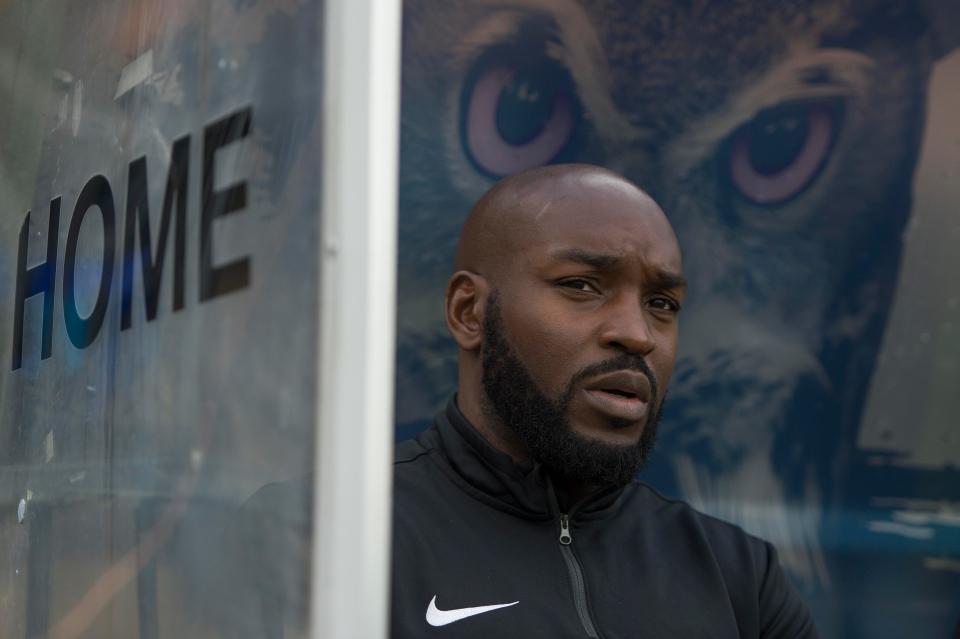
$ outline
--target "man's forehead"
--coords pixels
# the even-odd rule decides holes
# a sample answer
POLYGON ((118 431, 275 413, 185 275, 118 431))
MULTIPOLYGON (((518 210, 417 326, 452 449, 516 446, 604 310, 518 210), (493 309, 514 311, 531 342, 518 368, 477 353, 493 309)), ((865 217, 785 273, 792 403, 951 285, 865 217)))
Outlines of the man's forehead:
POLYGON ((627 260, 639 257, 660 263, 676 270, 681 266, 679 246, 669 224, 657 205, 640 191, 612 193, 605 191, 595 198, 585 191, 580 193, 566 193, 544 198, 535 212, 527 210, 521 233, 516 237, 518 249, 529 258, 544 259, 563 259, 575 256, 627 260))

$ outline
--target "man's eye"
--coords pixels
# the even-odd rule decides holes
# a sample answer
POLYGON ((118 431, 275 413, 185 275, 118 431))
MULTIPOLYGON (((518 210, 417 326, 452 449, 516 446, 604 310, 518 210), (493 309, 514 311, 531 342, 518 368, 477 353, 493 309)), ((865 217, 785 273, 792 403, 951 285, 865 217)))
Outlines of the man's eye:
POLYGON ((657 310, 669 311, 675 313, 680 310, 680 306, 678 303, 671 299, 663 297, 658 297, 650 300, 649 305, 657 310))
POLYGON ((570 279, 559 282, 559 285, 563 287, 581 292, 599 294, 599 289, 594 284, 587 280, 583 279, 570 279))

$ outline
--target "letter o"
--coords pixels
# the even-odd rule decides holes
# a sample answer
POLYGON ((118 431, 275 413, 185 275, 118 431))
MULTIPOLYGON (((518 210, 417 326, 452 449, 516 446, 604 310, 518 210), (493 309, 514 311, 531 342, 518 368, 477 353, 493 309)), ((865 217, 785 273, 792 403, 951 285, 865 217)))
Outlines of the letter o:
POLYGON ((64 318, 68 336, 73 345, 79 349, 83 349, 92 343, 100 331, 106 314, 114 267, 115 239, 115 213, 113 195, 108 181, 103 175, 95 175, 87 181, 79 195, 72 216, 65 248, 63 283, 64 318), (99 209, 103 222, 103 256, 101 277, 96 302, 89 316, 81 317, 76 305, 75 282, 76 253, 80 230, 87 213, 94 205, 99 209))

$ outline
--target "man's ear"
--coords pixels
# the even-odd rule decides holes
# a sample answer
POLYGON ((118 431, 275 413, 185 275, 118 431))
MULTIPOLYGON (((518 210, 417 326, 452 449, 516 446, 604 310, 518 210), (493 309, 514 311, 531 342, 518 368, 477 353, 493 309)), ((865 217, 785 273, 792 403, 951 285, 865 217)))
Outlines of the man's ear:
POLYGON ((445 317, 448 329, 460 348, 466 351, 472 351, 478 349, 482 343, 484 311, 489 291, 489 286, 486 280, 478 274, 469 271, 461 270, 452 275, 447 285, 445 297, 445 317))

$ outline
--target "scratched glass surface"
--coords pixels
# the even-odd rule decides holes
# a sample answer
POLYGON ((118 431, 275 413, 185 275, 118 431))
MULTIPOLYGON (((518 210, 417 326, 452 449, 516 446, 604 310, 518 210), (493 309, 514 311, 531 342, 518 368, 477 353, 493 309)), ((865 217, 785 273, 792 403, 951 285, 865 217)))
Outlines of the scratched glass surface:
POLYGON ((640 478, 773 542, 826 637, 950 636, 960 617, 960 289, 960 214, 960 16, 957 3, 926 1, 676 3, 595 0, 488 2, 405 0, 401 146, 397 440, 424 429, 455 388, 456 353, 445 329, 440 301, 460 227, 472 202, 500 176, 544 163, 581 161, 606 165, 645 187, 659 201, 678 233, 691 286, 681 318, 680 352, 651 465, 640 478))
POLYGON ((84 1, 17 0, 0 3, 0 505, 0 637, 236 637, 297 636, 305 631, 311 501, 308 496, 249 499, 265 484, 304 476, 312 468, 315 400, 320 81, 320 2, 215 0, 205 2, 128 0, 84 1))

